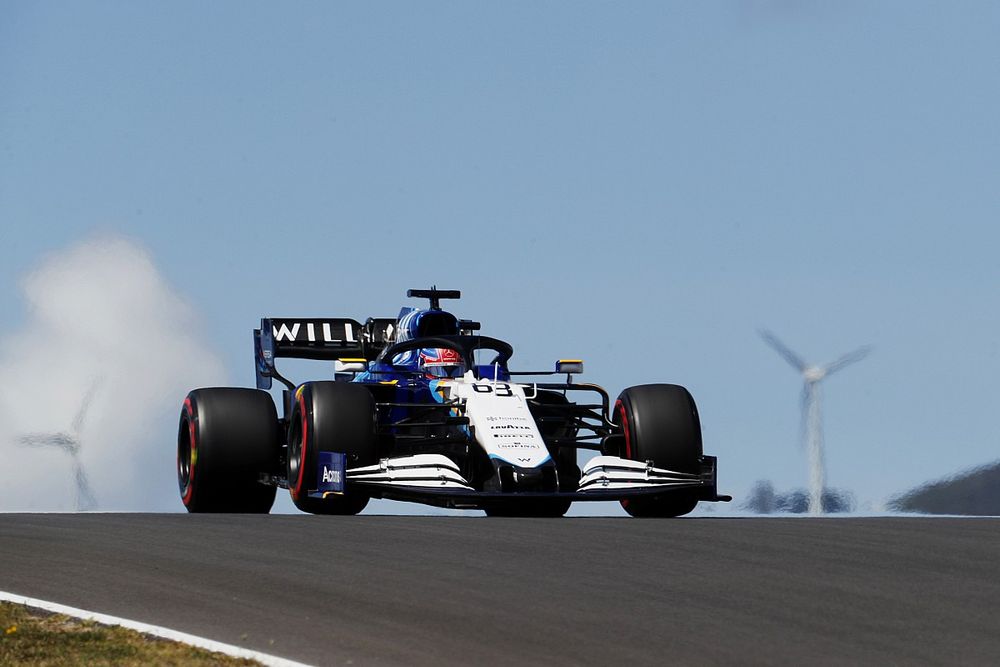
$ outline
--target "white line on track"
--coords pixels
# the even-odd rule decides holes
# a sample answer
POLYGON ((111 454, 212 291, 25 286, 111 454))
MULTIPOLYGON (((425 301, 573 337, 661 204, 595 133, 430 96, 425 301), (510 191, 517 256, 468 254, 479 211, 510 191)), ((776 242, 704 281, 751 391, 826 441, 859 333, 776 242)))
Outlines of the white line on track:
POLYGON ((234 657, 254 660, 269 667, 311 667, 306 664, 227 644, 166 628, 67 606, 47 601, 23 596, 0 590, 0 600, 95 622, 104 625, 119 626, 142 633, 185 644, 234 657))

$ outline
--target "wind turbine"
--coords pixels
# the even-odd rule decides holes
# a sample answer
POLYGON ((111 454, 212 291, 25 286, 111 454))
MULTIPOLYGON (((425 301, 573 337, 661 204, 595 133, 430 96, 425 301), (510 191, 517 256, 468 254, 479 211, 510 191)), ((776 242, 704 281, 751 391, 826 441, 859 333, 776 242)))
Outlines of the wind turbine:
POLYGON ((72 462, 76 488, 76 511, 84 511, 96 509, 97 505, 97 500, 90 486, 88 478, 80 460, 81 438, 81 431, 88 411, 101 380, 95 380, 82 400, 81 405, 72 423, 70 432, 42 433, 31 433, 23 435, 18 440, 21 445, 32 447, 56 447, 66 452, 70 455, 72 462))
POLYGON ((825 486, 824 442, 822 424, 820 383, 834 373, 866 357, 871 351, 871 346, 863 346, 825 365, 812 365, 807 363, 783 343, 771 331, 761 330, 760 334, 764 341, 789 363, 801 373, 804 381, 801 406, 802 412, 802 421, 809 459, 810 479, 809 512, 814 515, 823 514, 822 497, 825 486))

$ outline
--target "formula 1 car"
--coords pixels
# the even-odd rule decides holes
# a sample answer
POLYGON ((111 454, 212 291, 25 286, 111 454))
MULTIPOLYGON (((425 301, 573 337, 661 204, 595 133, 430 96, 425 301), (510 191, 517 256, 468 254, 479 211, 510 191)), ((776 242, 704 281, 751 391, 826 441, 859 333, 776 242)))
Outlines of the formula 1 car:
POLYGON ((514 349, 506 342, 479 334, 480 323, 462 319, 440 308, 440 300, 460 298, 458 290, 409 290, 406 296, 429 299, 429 309, 403 308, 397 318, 369 318, 365 324, 349 319, 264 318, 253 334, 258 388, 202 388, 190 392, 183 403, 178 434, 177 467, 181 499, 189 512, 270 512, 278 487, 287 488, 299 510, 316 514, 358 514, 372 498, 396 499, 453 508, 483 509, 489 515, 562 517, 573 502, 616 500, 634 517, 674 517, 690 513, 699 501, 729 501, 716 493, 716 457, 703 455, 700 424, 695 402, 683 386, 653 383, 625 389, 612 406, 608 393, 600 386, 573 381, 584 370, 581 360, 559 360, 552 371, 516 372, 508 367, 514 349), (274 364, 281 357, 334 361, 333 378, 296 384, 283 377, 274 364), (269 393, 274 378, 284 385, 281 418, 269 393), (579 449, 598 453, 579 468, 579 449))

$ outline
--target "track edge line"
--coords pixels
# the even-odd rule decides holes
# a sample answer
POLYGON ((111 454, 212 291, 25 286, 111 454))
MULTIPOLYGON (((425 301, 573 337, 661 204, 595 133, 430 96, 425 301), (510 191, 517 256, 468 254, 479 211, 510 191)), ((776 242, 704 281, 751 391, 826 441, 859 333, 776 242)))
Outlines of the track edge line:
POLYGON ((0 590, 0 601, 13 603, 95 622, 103 625, 124 627, 138 632, 185 644, 238 658, 243 658, 255 660, 268 667, 313 667, 306 663, 302 663, 252 650, 163 627, 81 609, 44 600, 24 596, 0 590))

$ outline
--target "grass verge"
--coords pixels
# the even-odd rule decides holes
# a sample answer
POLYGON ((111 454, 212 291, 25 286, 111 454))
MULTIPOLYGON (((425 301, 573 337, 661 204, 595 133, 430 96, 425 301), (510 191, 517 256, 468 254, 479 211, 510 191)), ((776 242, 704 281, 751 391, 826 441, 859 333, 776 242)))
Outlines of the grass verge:
POLYGON ((95 666, 136 667, 148 665, 178 666, 259 665, 256 661, 232 657, 179 643, 145 635, 125 628, 103 625, 59 614, 54 614, 12 603, 0 602, 0 665, 40 667, 66 666, 70 667, 95 666))

